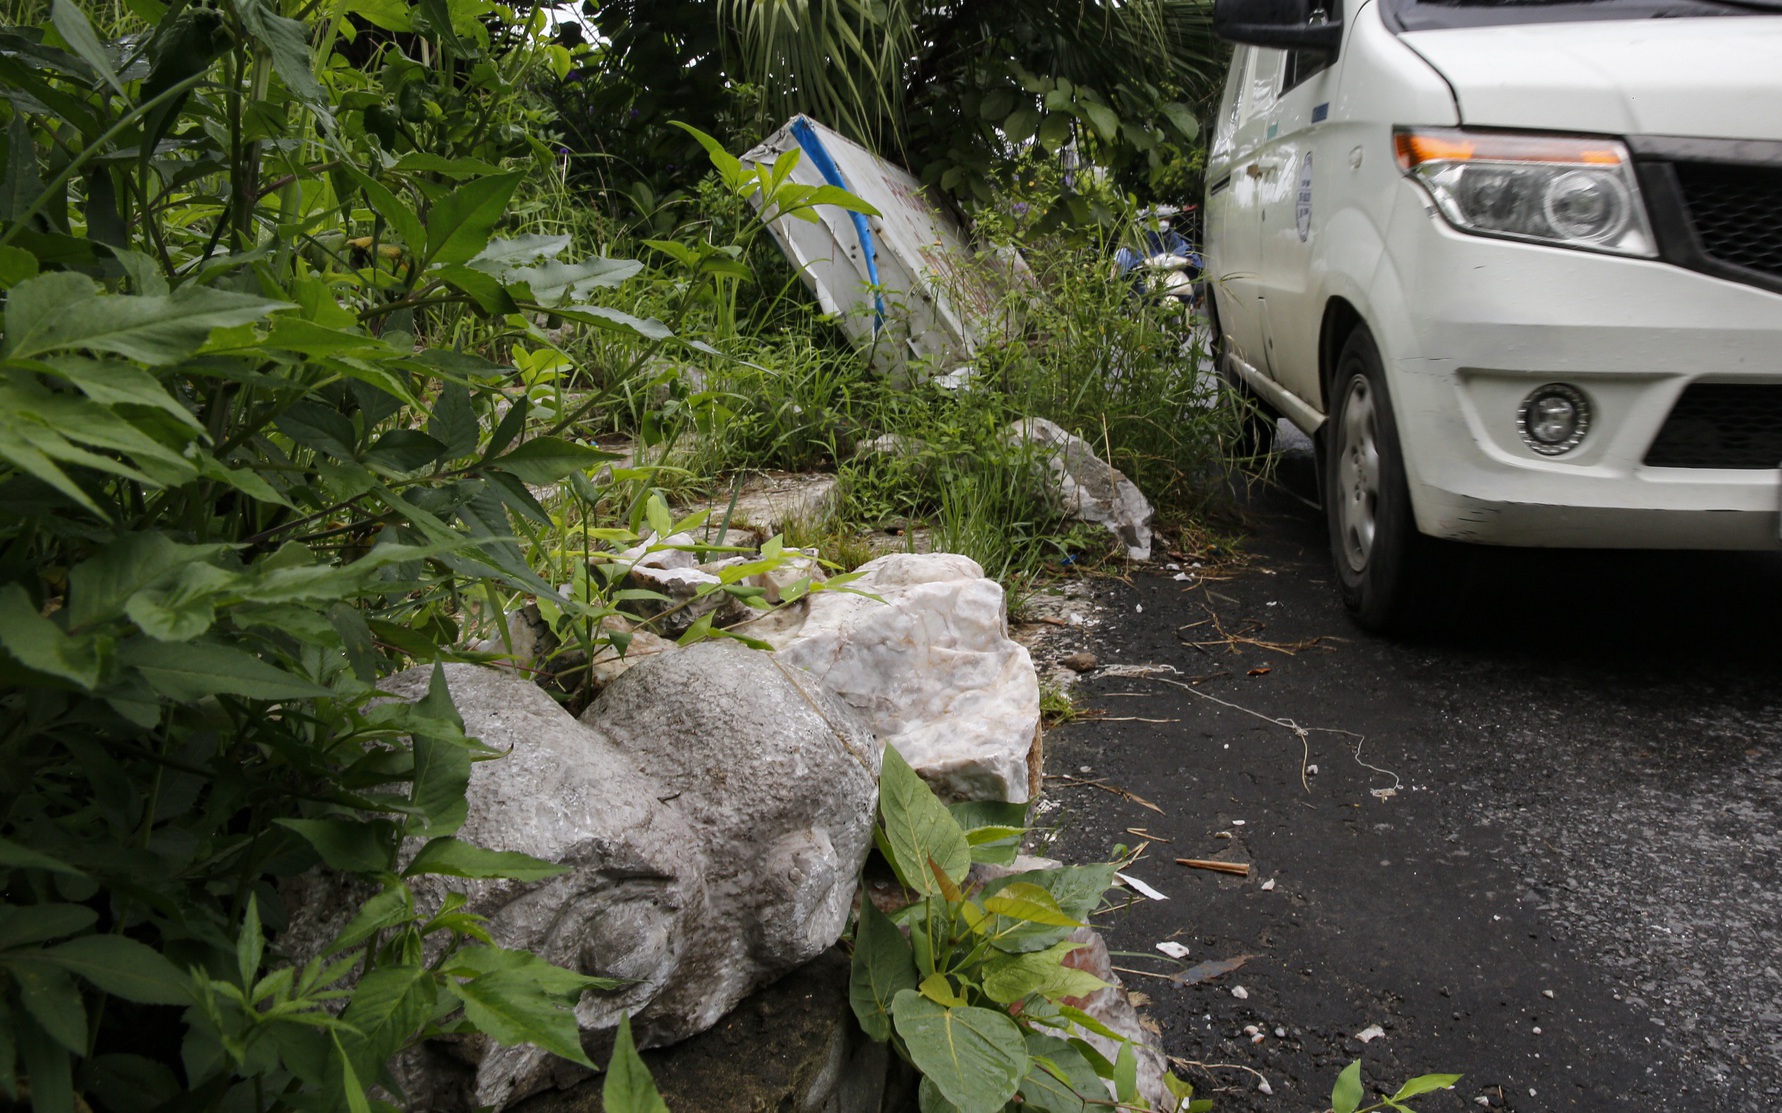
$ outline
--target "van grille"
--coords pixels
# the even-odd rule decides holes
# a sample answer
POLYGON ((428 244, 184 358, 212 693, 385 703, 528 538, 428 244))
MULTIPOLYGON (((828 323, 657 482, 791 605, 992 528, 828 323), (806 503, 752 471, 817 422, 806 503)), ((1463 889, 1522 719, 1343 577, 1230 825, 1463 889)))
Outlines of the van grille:
POLYGON ((1696 383, 1685 389, 1648 451, 1644 461, 1648 466, 1674 468, 1767 469, 1782 468, 1782 384, 1696 383))
POLYGON ((1782 167, 1708 163, 1677 162, 1675 168, 1687 212, 1705 254, 1720 262, 1782 278, 1782 167))

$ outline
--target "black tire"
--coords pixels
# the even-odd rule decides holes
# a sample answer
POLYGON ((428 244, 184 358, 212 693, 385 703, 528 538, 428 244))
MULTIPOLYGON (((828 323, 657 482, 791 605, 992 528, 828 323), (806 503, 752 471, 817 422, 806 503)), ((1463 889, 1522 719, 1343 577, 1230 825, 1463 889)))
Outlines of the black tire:
POLYGON ((1214 292, 1209 289, 1206 295, 1206 309, 1209 328, 1209 354, 1222 384, 1223 402, 1233 410, 1237 424, 1233 455, 1237 462, 1254 470, 1260 470, 1274 449, 1280 414, 1245 383, 1230 366, 1228 342, 1220 326, 1214 292))
POLYGON ((1398 634, 1427 631, 1445 616, 1444 575, 1453 562, 1442 543, 1421 534, 1416 526, 1393 409, 1378 351, 1366 326, 1356 326, 1338 357, 1332 384, 1333 413, 1324 437, 1324 501, 1333 558, 1341 597, 1356 623, 1371 632, 1398 634))

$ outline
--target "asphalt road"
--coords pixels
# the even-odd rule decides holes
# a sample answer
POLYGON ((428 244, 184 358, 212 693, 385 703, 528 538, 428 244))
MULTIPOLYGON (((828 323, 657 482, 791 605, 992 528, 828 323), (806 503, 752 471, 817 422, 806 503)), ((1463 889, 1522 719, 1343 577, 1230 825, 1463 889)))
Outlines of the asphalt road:
MULTIPOLYGON (((1500 553, 1482 564, 1446 632, 1415 645, 1384 642, 1353 629, 1333 593, 1320 514, 1278 491, 1252 501, 1251 567, 1231 580, 1201 585, 1149 574, 1098 591, 1107 619, 1081 640, 1102 662, 1075 692, 1096 713, 1047 736, 1052 855, 1083 862, 1150 841, 1131 873, 1170 899, 1136 901, 1101 921, 1120 966, 1167 974, 1207 961, 1253 955, 1236 971, 1192 985, 1131 973, 1173 1057, 1213 1066, 1186 1070, 1219 1110, 1324 1110, 1338 1071, 1360 1057, 1371 1093, 1425 1071, 1463 1073, 1457 1089, 1418 1100, 1422 1109, 1590 1110, 1782 1111, 1782 557, 1722 554, 1500 553), (1176 857, 1249 863, 1247 879, 1179 865, 1176 857), (1172 939, 1190 952, 1175 963, 1153 949, 1172 939)), ((1280 466, 1287 490, 1310 493, 1310 460, 1300 451, 1280 466)))

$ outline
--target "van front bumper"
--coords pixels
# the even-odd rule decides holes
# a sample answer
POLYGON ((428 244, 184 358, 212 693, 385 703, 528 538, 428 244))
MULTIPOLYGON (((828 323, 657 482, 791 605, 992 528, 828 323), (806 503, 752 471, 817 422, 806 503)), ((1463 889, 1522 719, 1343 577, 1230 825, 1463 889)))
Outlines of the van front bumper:
POLYGON ((1684 389, 1697 382, 1762 384, 1782 394, 1782 295, 1651 261, 1488 239, 1455 232, 1421 203, 1397 205, 1387 259, 1399 261, 1400 301, 1377 324, 1419 528, 1431 536, 1491 544, 1566 547, 1717 549, 1782 549, 1782 458, 1769 468, 1653 467, 1644 461, 1684 389), (1528 393, 1548 383, 1565 383, 1583 394, 1591 409, 1590 429, 1578 447, 1561 456, 1542 456, 1524 442, 1517 416, 1528 393))

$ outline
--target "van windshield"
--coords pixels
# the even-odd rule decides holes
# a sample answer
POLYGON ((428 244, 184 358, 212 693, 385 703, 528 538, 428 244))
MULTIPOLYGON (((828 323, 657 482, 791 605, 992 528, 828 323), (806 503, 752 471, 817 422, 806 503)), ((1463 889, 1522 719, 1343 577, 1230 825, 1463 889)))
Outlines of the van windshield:
POLYGON ((1388 0, 1388 8, 1398 31, 1414 31, 1499 25, 1586 21, 1782 14, 1782 0, 1550 0, 1388 0))

